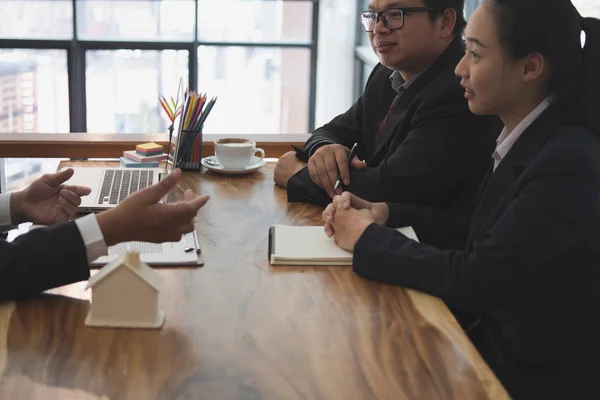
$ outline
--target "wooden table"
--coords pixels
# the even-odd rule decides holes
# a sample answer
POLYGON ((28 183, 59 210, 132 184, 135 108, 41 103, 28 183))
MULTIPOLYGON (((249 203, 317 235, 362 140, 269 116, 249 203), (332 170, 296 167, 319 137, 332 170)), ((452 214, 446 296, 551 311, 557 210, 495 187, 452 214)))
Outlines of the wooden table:
POLYGON ((356 276, 349 267, 270 267, 267 261, 267 229, 273 224, 321 225, 319 206, 287 203, 285 191, 273 186, 272 164, 248 176, 220 176, 210 172, 186 173, 179 187, 210 195, 211 201, 199 212, 197 228, 205 261, 204 268, 160 269, 166 284, 159 303, 167 318, 162 330, 96 329, 84 327, 90 293, 84 290, 85 282, 64 287, 34 298, 0 305, 0 399, 345 399, 507 399, 505 391, 440 300, 418 292, 372 282, 356 276))

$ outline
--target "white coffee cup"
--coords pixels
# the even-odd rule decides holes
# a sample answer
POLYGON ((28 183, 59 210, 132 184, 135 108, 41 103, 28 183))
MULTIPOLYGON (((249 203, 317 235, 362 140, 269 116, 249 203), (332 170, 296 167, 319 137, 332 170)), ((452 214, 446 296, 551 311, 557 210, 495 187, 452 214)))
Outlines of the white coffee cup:
POLYGON ((250 164, 256 152, 260 153, 260 161, 265 157, 264 149, 256 148, 256 143, 252 140, 241 138, 223 138, 214 142, 216 159, 225 169, 239 169, 244 168, 250 164))

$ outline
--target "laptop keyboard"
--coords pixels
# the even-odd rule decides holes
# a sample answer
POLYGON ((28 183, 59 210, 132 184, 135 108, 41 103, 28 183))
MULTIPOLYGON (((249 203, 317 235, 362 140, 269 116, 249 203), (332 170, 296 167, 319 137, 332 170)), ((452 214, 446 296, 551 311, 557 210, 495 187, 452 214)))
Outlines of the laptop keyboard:
POLYGON ((152 171, 141 170, 105 170, 104 177, 98 202, 98 204, 117 204, 130 194, 153 184, 153 175, 152 171))

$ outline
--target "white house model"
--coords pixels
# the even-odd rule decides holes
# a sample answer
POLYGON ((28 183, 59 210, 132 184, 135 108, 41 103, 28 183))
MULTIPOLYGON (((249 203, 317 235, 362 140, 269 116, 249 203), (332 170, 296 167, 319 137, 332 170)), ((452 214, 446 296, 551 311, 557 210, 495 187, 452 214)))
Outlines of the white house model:
POLYGON ((86 289, 92 288, 92 297, 90 310, 85 321, 86 326, 103 327, 156 328, 161 328, 164 322, 164 313, 158 310, 158 301, 159 293, 162 288, 162 278, 146 264, 140 261, 138 252, 128 252, 105 266, 89 279, 86 289))

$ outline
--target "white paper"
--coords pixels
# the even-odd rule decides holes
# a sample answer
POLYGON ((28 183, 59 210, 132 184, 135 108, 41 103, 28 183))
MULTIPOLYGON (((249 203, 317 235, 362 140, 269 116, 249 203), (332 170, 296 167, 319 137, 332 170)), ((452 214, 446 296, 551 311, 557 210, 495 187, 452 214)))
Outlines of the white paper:
POLYGON ((155 243, 141 242, 126 242, 115 245, 108 248, 108 255, 99 257, 90 264, 93 266, 102 266, 112 261, 128 250, 136 250, 140 252, 140 260, 149 265, 179 265, 202 264, 201 254, 198 254, 196 250, 195 238, 193 233, 183 234, 182 241, 176 242, 155 243), (185 252, 186 247, 193 250, 185 252))

